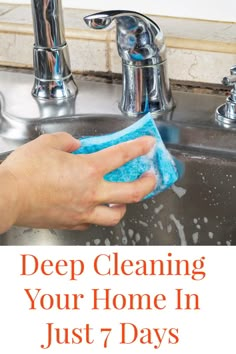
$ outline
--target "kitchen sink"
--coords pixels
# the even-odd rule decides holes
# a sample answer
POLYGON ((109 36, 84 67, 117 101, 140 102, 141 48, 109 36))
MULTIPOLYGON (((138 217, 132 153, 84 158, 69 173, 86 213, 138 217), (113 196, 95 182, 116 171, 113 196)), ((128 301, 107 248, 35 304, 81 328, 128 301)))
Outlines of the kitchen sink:
MULTIPOLYGON (((236 131, 219 126, 214 120, 215 108, 224 102, 224 97, 217 95, 192 93, 177 91, 173 92, 176 102, 176 109, 172 112, 157 118, 156 123, 169 150, 184 166, 183 175, 173 187, 153 198, 136 204, 129 205, 125 217, 116 227, 100 227, 94 226, 85 231, 53 230, 44 230, 21 227, 14 227, 0 236, 0 245, 236 245, 236 131)), ((15 72, 0 72, 5 79, 4 88, 0 86, 1 107, 0 128, 0 160, 4 159, 15 148, 25 142, 31 140, 44 133, 66 131, 77 137, 110 133, 124 128, 133 123, 135 119, 122 116, 117 107, 120 96, 120 85, 79 79, 80 93, 74 102, 62 104, 54 107, 44 102, 40 103, 30 96, 31 74, 17 73, 19 80, 14 81, 15 72), (13 82, 18 82, 14 86, 22 87, 19 95, 14 95, 14 90, 8 91, 13 82)))

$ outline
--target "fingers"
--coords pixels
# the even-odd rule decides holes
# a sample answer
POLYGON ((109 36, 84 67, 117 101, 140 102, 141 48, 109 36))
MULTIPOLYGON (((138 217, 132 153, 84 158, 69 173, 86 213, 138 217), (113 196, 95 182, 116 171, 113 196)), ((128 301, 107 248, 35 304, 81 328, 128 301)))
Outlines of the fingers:
POLYGON ((124 182, 119 183, 107 182, 106 181, 101 185, 100 192, 98 192, 98 197, 101 203, 113 203, 122 204, 135 203, 140 201, 147 195, 152 192, 155 187, 157 183, 156 177, 152 172, 148 172, 144 174, 139 179, 133 182, 123 183, 124 182))
POLYGON ((105 149, 90 155, 96 165, 102 171, 103 175, 123 165, 129 161, 134 159, 139 156, 147 154, 155 144, 155 139, 150 136, 146 136, 137 139, 116 145, 105 149))
POLYGON ((113 226, 117 224, 118 224, 125 214, 126 210, 126 206, 124 205, 113 205, 109 207, 105 206, 99 206, 95 207, 93 211, 90 215, 88 219, 89 224, 94 224, 102 226, 113 226))
POLYGON ((58 132, 60 133, 45 134, 39 137, 38 140, 55 149, 60 150, 66 152, 71 152, 79 148, 80 146, 80 142, 71 135, 65 132, 58 132))

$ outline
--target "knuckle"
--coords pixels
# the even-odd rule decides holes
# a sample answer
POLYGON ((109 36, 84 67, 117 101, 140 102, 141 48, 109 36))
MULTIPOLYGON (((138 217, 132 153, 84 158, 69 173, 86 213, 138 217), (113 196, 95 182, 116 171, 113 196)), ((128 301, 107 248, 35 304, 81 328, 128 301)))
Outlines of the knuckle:
POLYGON ((68 133, 64 132, 57 132, 59 133, 55 133, 51 134, 51 141, 55 143, 56 144, 62 141, 67 142, 65 141, 69 141, 70 135, 68 133))
POLYGON ((96 163, 95 164, 92 160, 89 164, 88 162, 87 169, 87 173, 89 178, 98 178, 99 172, 99 168, 96 163))
POLYGON ((61 141, 69 141, 69 139, 71 136, 69 133, 65 132, 60 132, 56 133, 48 133, 42 134, 42 135, 38 137, 38 140, 45 144, 51 145, 52 144, 56 144, 61 141))
POLYGON ((52 139, 52 135, 47 133, 46 133, 42 135, 37 138, 39 142, 46 143, 50 143, 52 139))
MULTIPOLYGON (((154 174, 152 175, 151 175, 145 178, 146 182, 145 180, 146 183, 145 184, 146 190, 147 192, 151 192, 156 186, 157 182, 157 180, 154 174)), ((144 180, 142 181, 143 183, 144 181, 144 180)))
POLYGON ((81 222, 81 217, 76 213, 71 217, 70 222, 70 227, 73 228, 80 224, 81 222))
POLYGON ((156 187, 157 183, 158 182, 156 177, 153 175, 152 180, 151 189, 154 189, 156 187))
POLYGON ((96 177, 97 173, 97 171, 94 165, 90 164, 87 166, 87 170, 88 178, 92 178, 96 177))
POLYGON ((118 224, 119 224, 119 223, 125 214, 126 210, 126 206, 124 204, 124 206, 117 209, 116 210, 112 216, 111 216, 109 224, 111 225, 109 226, 114 226, 118 224))
POLYGON ((134 188, 131 192, 131 197, 130 195, 131 202, 136 203, 141 201, 143 197, 143 196, 140 190, 139 190, 135 188, 135 190, 134 188))
POLYGON ((53 139, 57 141, 62 141, 67 142, 67 141, 69 142, 71 138, 71 135, 69 133, 65 132, 59 132, 51 134, 52 138, 53 139))
POLYGON ((96 205, 102 202, 103 201, 103 197, 104 197, 102 192, 101 192, 99 188, 97 188, 93 190, 91 194, 91 198, 94 204, 96 205))
POLYGON ((127 149, 128 150, 125 150, 121 151, 121 155, 122 159, 125 163, 129 161, 133 158, 131 151, 127 149))
POLYGON ((109 223, 110 226, 114 226, 118 224, 119 224, 119 223, 121 220, 123 215, 119 214, 115 215, 114 215, 110 218, 109 223))
POLYGON ((126 162, 130 160, 131 158, 130 148, 129 150, 126 145, 127 144, 120 144, 122 145, 117 145, 117 154, 120 155, 121 158, 123 162, 126 162))
POLYGON ((140 155, 143 156, 141 155, 146 155, 149 149, 147 149, 147 145, 143 144, 140 144, 140 155))
POLYGON ((68 133, 66 132, 56 132, 58 133, 53 133, 52 136, 57 137, 64 138, 68 138, 72 136, 68 133))
POLYGON ((94 207, 99 204, 100 204, 101 200, 102 200, 99 192, 97 188, 94 187, 93 189, 92 186, 89 192, 88 190, 87 199, 88 202, 87 203, 88 207, 94 207))
POLYGON ((86 219, 84 210, 82 210, 79 208, 75 208, 73 212, 71 213, 69 218, 68 219, 71 226, 71 227, 75 227, 81 224, 84 224, 86 219))

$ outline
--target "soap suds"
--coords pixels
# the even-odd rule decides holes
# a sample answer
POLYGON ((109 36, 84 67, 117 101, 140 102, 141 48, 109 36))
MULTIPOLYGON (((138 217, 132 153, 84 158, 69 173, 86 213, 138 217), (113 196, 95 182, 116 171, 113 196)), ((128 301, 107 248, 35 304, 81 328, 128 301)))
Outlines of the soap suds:
POLYGON ((155 154, 156 151, 158 147, 158 143, 156 143, 153 147, 146 155, 147 158, 151 160, 154 158, 155 154))
POLYGON ((148 227, 148 224, 147 223, 140 220, 139 219, 139 224, 145 227, 148 227))
POLYGON ((198 243, 199 235, 199 233, 197 232, 192 235, 193 243, 196 244, 198 243))
POLYGON ((174 193, 180 198, 181 198, 186 194, 187 190, 179 186, 173 185, 171 186, 173 187, 171 187, 174 193))
POLYGON ((213 239, 213 235, 214 236, 213 232, 209 232, 208 235, 210 239, 213 239))
POLYGON ((144 238, 146 239, 146 243, 148 246, 150 242, 150 238, 148 237, 144 238))
POLYGON ((136 233, 135 237, 135 241, 138 242, 141 240, 141 237, 139 233, 136 233))
POLYGON ((161 230, 165 229, 163 227, 163 225, 161 221, 158 221, 158 224, 161 230))
POLYGON ((110 244, 111 244, 109 239, 107 237, 105 240, 105 244, 106 246, 110 246, 110 244))
POLYGON ((132 238, 134 234, 134 230, 130 229, 128 229, 128 235, 131 239, 132 238))
POLYGON ((171 233, 172 229, 172 225, 170 223, 167 227, 167 232, 170 233, 171 233))
POLYGON ((122 243, 123 245, 127 245, 128 244, 128 240, 126 236, 123 236, 122 239, 122 243))
POLYGON ((121 226, 121 231, 122 237, 126 237, 126 233, 124 228, 122 227, 121 226))
POLYGON ((176 227, 179 234, 180 241, 181 245, 187 245, 186 237, 184 231, 184 226, 181 224, 179 220, 178 221, 172 213, 170 216, 170 219, 174 222, 176 227))
POLYGON ((165 207, 161 204, 160 206, 154 209, 155 214, 159 214, 159 212, 165 207))

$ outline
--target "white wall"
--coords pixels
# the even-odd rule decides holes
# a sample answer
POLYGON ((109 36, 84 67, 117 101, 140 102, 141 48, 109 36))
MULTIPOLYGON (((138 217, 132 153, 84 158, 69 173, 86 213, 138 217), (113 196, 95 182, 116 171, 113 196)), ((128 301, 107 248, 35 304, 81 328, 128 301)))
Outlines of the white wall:
MULTIPOLYGON (((236 22, 236 0, 229 0, 225 1, 219 0, 146 0, 114 0, 110 1, 104 0, 88 0, 84 1, 80 0, 62 0, 64 6, 67 7, 94 9, 123 9, 134 10, 149 14, 156 14, 168 16, 193 18, 223 21, 236 22)), ((0 2, 17 3, 30 3, 30 0, 0 0, 0 2)))

